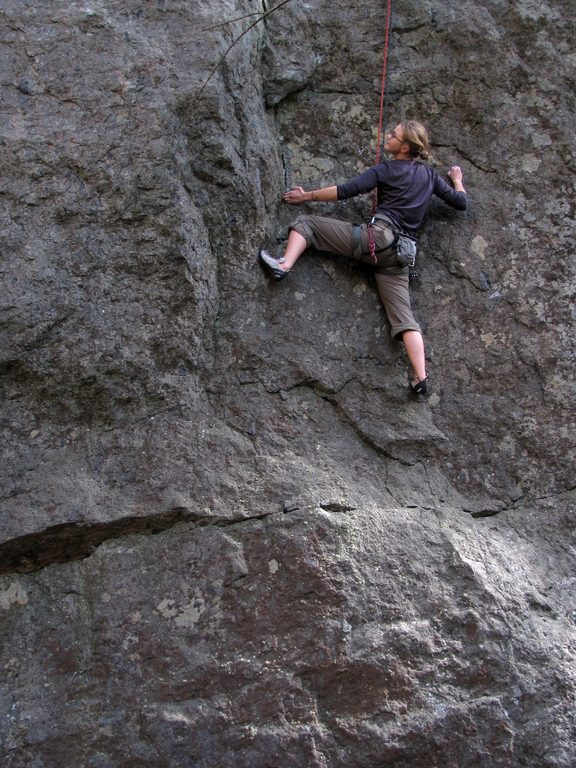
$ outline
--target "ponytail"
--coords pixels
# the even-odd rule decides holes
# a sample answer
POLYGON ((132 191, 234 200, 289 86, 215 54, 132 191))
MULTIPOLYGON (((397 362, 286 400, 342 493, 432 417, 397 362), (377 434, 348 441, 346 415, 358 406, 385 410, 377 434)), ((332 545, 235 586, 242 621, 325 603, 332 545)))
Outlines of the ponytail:
POLYGON ((418 161, 425 162, 429 161, 431 158, 429 150, 429 142, 427 130, 420 122, 409 120, 402 123, 403 135, 403 142, 409 146, 411 157, 418 161))

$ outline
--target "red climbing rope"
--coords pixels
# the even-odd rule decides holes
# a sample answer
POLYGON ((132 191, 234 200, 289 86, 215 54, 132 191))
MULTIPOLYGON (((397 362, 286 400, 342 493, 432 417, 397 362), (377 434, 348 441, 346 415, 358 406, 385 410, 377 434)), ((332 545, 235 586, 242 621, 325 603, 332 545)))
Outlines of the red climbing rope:
MULTIPOLYGON (((387 8, 382 72, 381 83, 380 104, 377 141, 376 158, 375 163, 378 164, 380 160, 382 133, 385 99, 387 68, 389 44, 389 37, 391 13, 391 0, 387 0, 387 8)), ((375 243, 371 225, 368 228, 368 241, 370 253, 375 263, 377 261, 375 253, 375 243)), ((377 205, 377 189, 375 189, 373 194, 372 215, 374 215, 377 205)))
POLYGON ((376 163, 378 163, 380 158, 383 118, 385 101, 385 91, 387 71, 388 54, 389 46, 389 37, 391 13, 391 0, 387 0, 387 10, 383 59, 382 75, 381 82, 380 108, 379 115, 378 135, 377 142, 376 163))

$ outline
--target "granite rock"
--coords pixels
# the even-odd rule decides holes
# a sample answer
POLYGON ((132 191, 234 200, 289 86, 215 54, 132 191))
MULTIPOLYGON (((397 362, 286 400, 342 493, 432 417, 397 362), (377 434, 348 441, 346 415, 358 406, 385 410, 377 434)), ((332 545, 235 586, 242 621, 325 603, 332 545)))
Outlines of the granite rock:
MULTIPOLYGON (((424 229, 413 302, 427 341, 432 394, 418 403, 407 395, 407 362, 402 347, 392 340, 369 272, 324 254, 307 253, 287 281, 271 283, 256 261, 257 248, 280 249, 295 211, 281 204, 281 192, 294 183, 310 187, 345 181, 374 161, 385 19, 382 4, 292 0, 242 34, 272 4, 227 0, 212 7, 194 0, 64 2, 5 0, 0 10, 1 102, 1 262, 2 506, 0 510, 0 750, 6 767, 294 768, 569 767, 574 765, 574 355, 573 12, 567 0, 460 3, 407 1, 393 8, 385 121, 415 116, 428 124, 439 169, 461 164, 471 204, 463 215, 434 202, 424 229)), ((301 209, 357 220, 369 213, 369 199, 301 209)))

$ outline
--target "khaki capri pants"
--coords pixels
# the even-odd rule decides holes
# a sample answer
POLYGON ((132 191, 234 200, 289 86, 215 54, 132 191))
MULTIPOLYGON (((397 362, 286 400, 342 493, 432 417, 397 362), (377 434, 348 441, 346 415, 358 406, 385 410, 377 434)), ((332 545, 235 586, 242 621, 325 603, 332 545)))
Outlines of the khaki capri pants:
POLYGON ((395 239, 393 231, 382 221, 376 220, 372 226, 376 250, 376 264, 370 253, 368 242, 368 225, 364 223, 360 225, 320 216, 299 216, 289 227, 304 237, 308 246, 317 250, 342 255, 373 267, 377 288, 391 326, 391 335, 395 338, 410 330, 421 332, 421 328, 415 319, 411 308, 409 290, 409 268, 390 264, 389 247, 395 239), (354 227, 359 227, 360 242, 354 232, 354 227))

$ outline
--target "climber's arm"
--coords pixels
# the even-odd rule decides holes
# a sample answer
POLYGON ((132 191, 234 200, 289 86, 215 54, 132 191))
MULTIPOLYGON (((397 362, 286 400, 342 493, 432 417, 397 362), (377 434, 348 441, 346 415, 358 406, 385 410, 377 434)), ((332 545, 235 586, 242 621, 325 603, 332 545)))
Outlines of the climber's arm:
POLYGON ((288 204, 296 205, 307 202, 337 202, 337 186, 330 186, 328 187, 307 191, 300 187, 296 187, 284 194, 282 199, 288 204))

